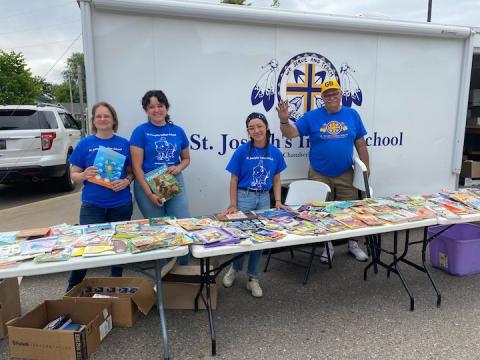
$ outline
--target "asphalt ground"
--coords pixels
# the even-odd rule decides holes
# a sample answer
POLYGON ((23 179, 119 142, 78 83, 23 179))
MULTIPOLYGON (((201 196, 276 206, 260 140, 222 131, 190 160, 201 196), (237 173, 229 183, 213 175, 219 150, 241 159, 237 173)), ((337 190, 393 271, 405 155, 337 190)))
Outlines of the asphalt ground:
MULTIPOLYGON (((264 298, 255 299, 245 290, 246 276, 241 273, 232 288, 226 289, 218 284, 218 307, 214 314, 217 336, 217 357, 211 357, 207 315, 204 309, 196 313, 191 310, 167 310, 171 358, 176 359, 423 359, 480 359, 480 275, 456 277, 430 267, 433 276, 443 295, 442 307, 436 308, 436 296, 425 274, 404 265, 400 266, 416 301, 416 311, 409 311, 409 300, 401 283, 394 273, 389 279, 382 268, 376 276, 371 271, 367 281, 362 280, 365 263, 360 263, 347 254, 345 245, 336 246, 332 270, 316 261, 307 285, 301 285, 303 273, 300 269, 277 261, 272 262, 269 271, 261 274, 261 282, 264 292, 264 298)), ((158 314, 154 309, 146 316, 141 316, 133 328, 114 328, 91 359, 162 359, 163 353, 158 314)), ((44 225, 75 221, 78 215, 79 202, 78 195, 72 194, 63 199, 57 198, 26 206, 0 211, 0 231, 20 222, 19 217, 26 219, 33 226, 48 220, 44 225)), ((47 299, 62 298, 66 284, 67 273, 22 278, 20 290, 23 313, 47 299)), ((8 341, 4 338, 0 343, 0 359, 9 359, 8 341)), ((89 270, 89 275, 108 276, 108 268, 89 270)), ((410 249, 410 259, 420 261, 420 247, 410 249)), ((131 265, 125 268, 126 275, 141 276, 131 265)), ((384 244, 389 244, 388 239, 384 237, 384 244)), ((421 236, 420 232, 414 232, 414 236, 421 236)), ((307 259, 302 255, 296 255, 300 259, 307 259)))

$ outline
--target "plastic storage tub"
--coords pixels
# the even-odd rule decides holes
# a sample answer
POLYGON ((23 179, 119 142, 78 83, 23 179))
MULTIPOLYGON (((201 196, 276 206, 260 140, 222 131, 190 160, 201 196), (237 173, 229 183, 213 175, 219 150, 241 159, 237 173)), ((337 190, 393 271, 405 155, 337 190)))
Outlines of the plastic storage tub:
MULTIPOLYGON (((432 266, 444 270, 453 275, 470 275, 480 272, 480 226, 472 224, 467 223, 463 224, 456 224, 429 242, 430 258, 432 266)), ((447 227, 447 225, 441 225, 428 228, 428 236, 430 237, 447 227)))

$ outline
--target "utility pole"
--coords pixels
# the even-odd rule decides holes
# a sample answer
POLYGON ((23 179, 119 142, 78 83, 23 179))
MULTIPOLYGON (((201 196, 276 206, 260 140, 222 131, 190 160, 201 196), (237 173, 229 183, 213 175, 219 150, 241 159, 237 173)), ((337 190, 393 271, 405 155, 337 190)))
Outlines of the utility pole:
POLYGON ((85 119, 84 109, 83 88, 83 69, 81 64, 80 63, 77 67, 77 77, 78 81, 79 95, 81 114, 81 121, 82 127, 81 132, 83 137, 87 134, 85 133, 90 133, 90 129, 87 129, 87 123, 85 119))
POLYGON ((71 78, 69 73, 68 78, 69 87, 70 99, 70 111, 72 115, 74 114, 73 103, 73 99, 71 83, 71 78))
POLYGON ((428 9, 427 22, 431 22, 432 5, 432 1, 434 0, 428 0, 428 9))

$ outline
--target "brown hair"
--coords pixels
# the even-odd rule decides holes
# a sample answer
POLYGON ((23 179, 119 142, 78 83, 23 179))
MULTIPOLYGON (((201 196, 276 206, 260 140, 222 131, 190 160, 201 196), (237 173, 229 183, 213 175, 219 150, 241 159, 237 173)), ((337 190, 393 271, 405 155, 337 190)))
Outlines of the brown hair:
POLYGON ((118 129, 118 119, 117 114, 113 106, 106 102, 97 102, 92 108, 91 127, 93 132, 96 133, 97 131, 96 126, 95 128, 94 121, 95 113, 98 108, 102 106, 107 108, 110 112, 112 116, 113 120, 113 130, 115 133, 118 129))

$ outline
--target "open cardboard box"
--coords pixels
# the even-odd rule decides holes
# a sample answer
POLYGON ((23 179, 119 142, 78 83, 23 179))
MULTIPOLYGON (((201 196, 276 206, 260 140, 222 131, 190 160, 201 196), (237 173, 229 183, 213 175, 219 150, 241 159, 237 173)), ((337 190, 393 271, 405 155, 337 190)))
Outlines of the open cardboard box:
POLYGON ((466 160, 462 163, 461 171, 461 175, 466 178, 480 178, 480 161, 466 160))
MULTIPOLYGON (((162 280, 162 286, 164 301, 164 305, 166 309, 194 309, 194 300, 200 286, 200 266, 196 265, 188 265, 184 266, 175 266, 162 280)), ((217 287, 215 283, 210 284, 210 288, 212 309, 216 309, 217 303, 217 287)), ((200 297, 199 302, 199 309, 205 309, 205 306, 200 297)), ((204 288, 202 292, 205 299, 206 297, 206 289, 204 288)))
POLYGON ((140 311, 146 316, 155 303, 157 298, 152 283, 149 279, 141 277, 88 277, 65 294, 63 298, 74 298, 80 301, 104 301, 112 304, 112 309, 113 325, 116 327, 132 327, 139 316, 140 311), (93 294, 98 294, 111 297, 109 298, 92 298, 93 294))
POLYGON ((8 322, 8 331, 11 356, 17 358, 47 360, 55 359, 70 360, 83 360, 96 351, 101 342, 108 334, 112 328, 111 305, 107 303, 90 302, 92 303, 79 302, 74 299, 64 299, 62 300, 47 300, 22 316, 8 322), (43 326, 62 315, 69 315, 74 322, 84 325, 78 331, 58 330, 45 330, 43 326))
POLYGON ((8 321, 21 315, 21 310, 18 278, 10 278, 6 279, 0 280, 0 338, 4 338, 7 334, 7 328, 6 324, 8 321))

